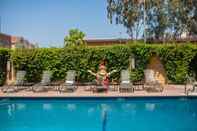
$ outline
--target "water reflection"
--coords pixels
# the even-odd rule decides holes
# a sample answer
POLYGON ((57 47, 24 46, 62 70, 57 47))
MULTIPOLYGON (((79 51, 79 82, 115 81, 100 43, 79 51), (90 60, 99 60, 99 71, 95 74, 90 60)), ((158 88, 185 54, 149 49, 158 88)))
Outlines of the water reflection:
POLYGON ((101 123, 102 127, 102 131, 106 131, 107 125, 107 120, 109 108, 111 111, 111 107, 109 105, 105 104, 101 104, 101 119, 102 119, 101 123))
POLYGON ((136 108, 136 104, 128 103, 124 104, 122 104, 122 108, 125 110, 135 110, 136 108))
POLYGON ((101 110, 107 111, 111 111, 112 110, 110 105, 105 104, 101 104, 101 110))
POLYGON ((12 106, 10 105, 8 105, 8 113, 7 111, 8 115, 8 116, 12 116, 12 106))
POLYGON ((9 102, 10 100, 6 98, 1 100, 0 99, 0 104, 3 103, 4 103, 4 104, 9 102))
POLYGON ((43 109, 46 110, 51 110, 52 109, 52 105, 47 103, 43 104, 43 109))
POLYGON ((73 111, 76 110, 76 104, 67 104, 67 108, 69 111, 73 111))
POLYGON ((194 112, 192 115, 193 119, 194 118, 196 117, 196 113, 194 112))
POLYGON ((119 102, 122 102, 126 100, 123 98, 117 98, 118 103, 119 102))
POLYGON ((90 107, 88 110, 88 115, 89 115, 95 112, 95 108, 94 107, 90 107))
POLYGON ((133 113, 131 114, 136 114, 136 112, 137 108, 136 110, 137 106, 136 104, 129 103, 125 103, 127 104, 122 104, 122 106, 121 106, 124 112, 125 111, 133 113))
POLYGON ((157 106, 153 103, 146 103, 145 106, 146 110, 150 111, 154 111, 155 110, 155 106, 157 106))
POLYGON ((24 110, 26 107, 26 105, 21 103, 20 103, 16 104, 17 111, 18 110, 24 110))
POLYGON ((13 115, 15 111, 15 104, 10 104, 9 103, 7 112, 9 117, 13 116, 13 115))
POLYGON ((180 101, 187 101, 187 98, 179 98, 180 101))
POLYGON ((38 130, 49 131, 56 130, 60 131, 67 130, 71 131, 86 130, 93 131, 97 130, 109 131, 107 130, 114 131, 165 131, 169 130, 182 131, 188 131, 186 130, 196 131, 197 127, 195 123, 197 122, 197 104, 196 100, 184 101, 180 101, 176 99, 168 100, 142 100, 134 100, 119 102, 115 101, 92 101, 88 102, 64 101, 52 102, 54 101, 33 102, 24 102, 20 101, 14 102, 5 102, 6 105, 0 107, 0 131, 7 130, 5 128, 9 127, 9 130, 17 131, 18 130, 38 130), (77 123, 72 121, 77 118, 77 123), (39 129, 34 129, 38 127, 39 129))

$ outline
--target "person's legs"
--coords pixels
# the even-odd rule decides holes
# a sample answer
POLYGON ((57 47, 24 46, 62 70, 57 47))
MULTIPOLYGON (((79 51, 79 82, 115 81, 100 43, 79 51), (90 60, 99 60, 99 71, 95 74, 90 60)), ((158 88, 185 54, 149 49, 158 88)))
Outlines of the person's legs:
POLYGON ((103 80, 102 85, 105 89, 106 94, 107 93, 109 88, 109 80, 107 79, 105 80, 103 80))

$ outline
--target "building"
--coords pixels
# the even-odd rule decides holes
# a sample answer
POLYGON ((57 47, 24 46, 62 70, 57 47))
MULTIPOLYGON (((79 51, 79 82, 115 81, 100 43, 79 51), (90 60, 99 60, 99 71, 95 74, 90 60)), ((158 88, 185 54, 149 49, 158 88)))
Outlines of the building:
POLYGON ((0 33, 0 47, 9 48, 11 48, 11 42, 12 44, 11 40, 11 36, 4 34, 0 33))
POLYGON ((89 46, 104 46, 108 45, 121 44, 126 44, 130 41, 133 41, 130 39, 85 39, 84 42, 89 46))
MULTIPOLYGON (((7 48, 11 49, 20 48, 35 48, 35 45, 31 43, 27 40, 22 37, 13 36, 1 33, 0 34, 0 48, 7 48)), ((6 74, 6 84, 10 84, 14 81, 15 77, 15 71, 11 61, 7 61, 6 74)))
POLYGON ((8 35, 6 34, 0 33, 0 47, 5 48, 35 48, 34 44, 31 43, 27 40, 22 37, 8 35))
MULTIPOLYGON (((128 43, 129 42, 134 42, 132 43, 136 42, 143 43, 144 40, 142 39, 135 40, 129 39, 85 39, 84 42, 89 46, 105 46, 112 45, 123 44, 123 45, 128 43)), ((147 43, 152 44, 173 43, 187 43, 189 42, 195 44, 197 43, 197 35, 189 35, 185 33, 184 32, 180 38, 172 39, 147 39, 147 43)))

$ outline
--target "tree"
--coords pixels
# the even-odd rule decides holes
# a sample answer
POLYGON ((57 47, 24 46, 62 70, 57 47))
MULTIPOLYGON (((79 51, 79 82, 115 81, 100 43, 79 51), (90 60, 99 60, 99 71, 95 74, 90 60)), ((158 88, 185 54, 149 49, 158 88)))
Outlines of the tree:
POLYGON ((71 29, 70 28, 69 33, 66 37, 65 35, 64 42, 65 46, 76 45, 81 45, 85 44, 83 38, 84 40, 85 35, 86 34, 81 31, 77 29, 71 29))
POLYGON ((127 28, 127 32, 131 38, 138 38, 141 27, 142 24, 140 23, 142 22, 141 19, 143 18, 142 15, 143 13, 142 4, 140 4, 134 0, 108 0, 108 4, 107 8, 108 12, 108 19, 109 17, 111 24, 113 21, 114 16, 115 18, 116 24, 121 24, 127 28))
POLYGON ((108 4, 107 7, 108 13, 108 17, 112 23, 115 20, 117 24, 121 24, 128 29, 127 30, 132 39, 137 32, 138 35, 143 37, 145 33, 144 31, 145 29, 146 33, 150 39, 162 39, 166 37, 167 36, 171 36, 174 38, 180 37, 183 33, 187 32, 190 34, 197 34, 197 28, 193 28, 197 26, 197 0, 107 0, 108 4), (138 26, 144 24, 144 19, 146 20, 145 25, 147 26, 138 26))

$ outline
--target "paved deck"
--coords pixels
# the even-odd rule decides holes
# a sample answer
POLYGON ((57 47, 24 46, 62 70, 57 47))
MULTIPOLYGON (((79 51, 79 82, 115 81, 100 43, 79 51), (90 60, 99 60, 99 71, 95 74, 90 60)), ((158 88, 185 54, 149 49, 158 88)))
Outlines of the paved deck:
MULTIPOLYGON (((22 91, 15 93, 6 93, 0 92, 0 97, 150 97, 157 96, 161 97, 170 96, 186 96, 185 91, 185 89, 183 85, 167 85, 164 90, 163 92, 152 92, 140 91, 136 91, 133 93, 121 93, 117 91, 108 91, 106 94, 105 92, 101 93, 94 93, 91 91, 84 90, 88 87, 83 86, 79 86, 77 90, 75 92, 71 93, 60 93, 56 91, 50 91, 46 92, 34 93, 30 91, 22 91)), ((193 93, 189 95, 196 96, 197 96, 197 93, 193 93)), ((191 88, 189 85, 188 88, 191 88)))

